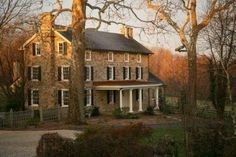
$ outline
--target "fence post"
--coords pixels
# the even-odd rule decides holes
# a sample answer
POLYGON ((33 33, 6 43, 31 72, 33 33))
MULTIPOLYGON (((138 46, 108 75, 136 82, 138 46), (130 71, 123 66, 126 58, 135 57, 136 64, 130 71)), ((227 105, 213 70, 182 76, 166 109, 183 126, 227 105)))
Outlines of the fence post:
POLYGON ((40 114, 39 112, 40 116, 40 122, 43 122, 43 110, 41 106, 40 106, 39 110, 40 114))
POLYGON ((62 120, 61 119, 61 108, 58 104, 57 108, 58 114, 58 121, 62 120))
POLYGON ((13 125, 13 110, 11 108, 9 118, 10 122, 10 126, 12 129, 13 125))

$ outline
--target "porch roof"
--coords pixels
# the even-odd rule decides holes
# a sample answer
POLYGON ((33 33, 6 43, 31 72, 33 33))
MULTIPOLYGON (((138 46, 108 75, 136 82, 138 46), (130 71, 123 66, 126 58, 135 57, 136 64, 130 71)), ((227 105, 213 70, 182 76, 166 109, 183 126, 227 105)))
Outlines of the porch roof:
POLYGON ((115 90, 130 89, 147 88, 163 86, 163 84, 162 83, 158 83, 146 81, 127 80, 123 81, 105 81, 93 82, 93 86, 95 90, 115 90))

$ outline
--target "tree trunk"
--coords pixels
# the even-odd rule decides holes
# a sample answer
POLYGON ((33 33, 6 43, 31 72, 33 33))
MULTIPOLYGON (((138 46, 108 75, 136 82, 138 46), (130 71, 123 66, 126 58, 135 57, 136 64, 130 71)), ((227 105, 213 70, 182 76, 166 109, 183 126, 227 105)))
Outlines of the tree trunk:
POLYGON ((68 114, 69 122, 75 124, 80 124, 85 123, 84 110, 84 65, 85 43, 85 37, 84 33, 85 27, 85 15, 86 11, 85 6, 85 0, 73 0, 72 9, 72 62, 71 71, 70 92, 70 96, 71 94, 70 101, 69 110, 68 114))

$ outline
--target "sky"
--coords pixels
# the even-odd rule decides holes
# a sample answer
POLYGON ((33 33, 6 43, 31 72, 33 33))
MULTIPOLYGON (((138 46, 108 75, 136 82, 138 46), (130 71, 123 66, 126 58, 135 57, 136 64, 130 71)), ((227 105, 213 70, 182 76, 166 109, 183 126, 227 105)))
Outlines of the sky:
MULTIPOLYGON (((174 49, 178 47, 181 45, 179 41, 179 39, 177 35, 168 33, 162 34, 145 35, 143 34, 140 35, 140 31, 138 28, 134 28, 134 39, 138 41, 143 44, 149 48, 156 47, 162 47, 170 49, 173 53, 176 53, 174 49)), ((113 25, 102 25, 102 27, 98 30, 102 31, 105 31, 117 33, 121 33, 120 32, 121 25, 111 24, 113 25)), ((59 17, 57 21, 62 24, 70 24, 70 16, 69 14, 65 14, 59 17)), ((145 8, 140 11, 138 11, 138 15, 144 19, 151 14, 152 14, 151 10, 148 10, 148 8, 145 8)), ((54 0, 50 0, 50 3, 44 3, 44 8, 43 6, 42 12, 51 11, 55 6, 55 5, 51 3, 55 1, 54 0)), ((72 0, 63 0, 63 7, 66 8, 71 8, 72 2, 72 0)), ((130 18, 132 19, 127 19, 123 22, 134 25, 139 25, 138 21, 134 20, 136 19, 130 18)), ((87 22, 86 27, 89 28, 93 28, 97 26, 95 24, 91 22, 87 22)), ((89 0, 92 4, 94 0, 89 0)))

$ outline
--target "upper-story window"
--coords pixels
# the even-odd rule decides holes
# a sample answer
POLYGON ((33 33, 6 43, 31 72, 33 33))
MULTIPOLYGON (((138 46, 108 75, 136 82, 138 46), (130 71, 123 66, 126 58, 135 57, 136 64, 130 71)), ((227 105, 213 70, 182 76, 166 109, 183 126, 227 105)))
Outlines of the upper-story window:
POLYGON ((132 79, 131 78, 131 67, 123 67, 123 79, 126 80, 132 79))
POLYGON ((86 96, 85 101, 85 105, 87 106, 91 106, 92 104, 92 90, 90 89, 86 89, 85 92, 85 98, 86 96))
POLYGON ((108 55, 108 60, 109 62, 113 62, 114 58, 113 57, 113 52, 109 52, 108 55))
POLYGON ((85 81, 89 81, 93 80, 93 67, 88 65, 89 66, 85 66, 85 81))
POLYGON ((41 51, 40 44, 38 43, 33 43, 32 48, 33 52, 33 56, 40 56, 41 55, 41 51))
POLYGON ((137 56, 137 62, 140 63, 142 62, 142 56, 143 55, 139 54, 137 56))
POLYGON ((86 51, 85 54, 85 61, 91 61, 91 51, 86 51))
POLYGON ((137 80, 142 79, 143 79, 143 67, 136 67, 136 79, 139 79, 137 80))
POLYGON ((34 66, 30 67, 29 65, 28 70, 28 80, 39 81, 41 80, 41 67, 39 66, 34 66))
POLYGON ((58 68, 58 80, 61 81, 61 80, 64 81, 68 81, 70 78, 70 66, 61 66, 59 67, 58 68))
POLYGON ((68 107, 69 103, 69 89, 61 89, 63 90, 58 90, 58 104, 63 107, 68 107))
POLYGON ((39 104, 39 90, 37 89, 29 89, 28 92, 28 103, 29 107, 30 105, 34 106, 38 106, 39 104))
POLYGON ((65 42, 58 42, 58 52, 59 54, 63 54, 63 55, 67 54, 67 43, 65 42))
POLYGON ((130 54, 126 53, 124 55, 124 60, 125 62, 129 62, 129 55, 130 54))
POLYGON ((115 80, 115 67, 111 66, 108 66, 107 69, 107 80, 115 80))

